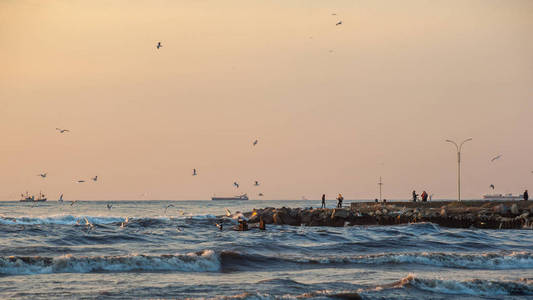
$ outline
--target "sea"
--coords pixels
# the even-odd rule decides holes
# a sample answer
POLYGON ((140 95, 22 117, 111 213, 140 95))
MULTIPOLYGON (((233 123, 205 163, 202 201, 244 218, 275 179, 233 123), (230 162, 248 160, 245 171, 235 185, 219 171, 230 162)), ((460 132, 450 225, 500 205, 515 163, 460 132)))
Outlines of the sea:
POLYGON ((529 230, 496 230, 444 228, 432 223, 421 223, 392 226, 306 227, 267 225, 266 232, 255 229, 245 232, 233 230, 238 213, 266 207, 318 207, 319 201, 160 201, 91 201, 63 202, 51 201, 40 203, 0 202, 0 299, 321 299, 348 298, 349 294, 357 293, 364 299, 533 299, 533 232, 529 230), (225 208, 231 212, 232 217, 226 217, 225 208), (224 225, 221 231, 216 223, 224 225))

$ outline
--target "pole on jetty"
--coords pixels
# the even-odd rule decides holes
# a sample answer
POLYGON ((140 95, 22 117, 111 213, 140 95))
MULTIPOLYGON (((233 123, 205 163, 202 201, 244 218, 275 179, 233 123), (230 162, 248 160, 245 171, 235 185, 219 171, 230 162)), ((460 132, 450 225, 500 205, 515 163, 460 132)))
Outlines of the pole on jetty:
POLYGON ((461 185, 460 187, 461 179, 460 181, 461 175, 460 169, 461 157, 461 153, 462 147, 464 143, 472 140, 472 138, 468 138, 468 139, 463 140, 459 145, 455 142, 451 140, 447 140, 445 141, 454 144, 457 150, 458 171, 458 201, 461 201, 461 185))
POLYGON ((380 176, 378 184, 379 186, 379 199, 381 203, 382 200, 382 185, 383 185, 382 181, 382 177, 380 176))

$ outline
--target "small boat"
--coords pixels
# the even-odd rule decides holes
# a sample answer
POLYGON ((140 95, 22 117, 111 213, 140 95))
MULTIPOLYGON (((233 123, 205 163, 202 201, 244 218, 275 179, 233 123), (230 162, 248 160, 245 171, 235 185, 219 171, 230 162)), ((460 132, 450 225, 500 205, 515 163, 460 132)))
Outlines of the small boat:
POLYGON ((22 194, 22 199, 18 201, 23 202, 42 202, 47 201, 47 199, 44 194, 43 195, 40 191, 39 195, 40 196, 36 199, 34 195, 30 196, 29 195, 27 191, 26 195, 22 194))
POLYGON ((487 194, 483 196, 483 199, 486 200, 494 200, 498 201, 507 200, 521 200, 523 199, 523 195, 514 195, 510 193, 506 194, 487 194))
POLYGON ((216 201, 228 201, 241 200, 239 201, 245 200, 249 200, 249 199, 246 193, 242 195, 231 197, 212 197, 211 200, 216 201))

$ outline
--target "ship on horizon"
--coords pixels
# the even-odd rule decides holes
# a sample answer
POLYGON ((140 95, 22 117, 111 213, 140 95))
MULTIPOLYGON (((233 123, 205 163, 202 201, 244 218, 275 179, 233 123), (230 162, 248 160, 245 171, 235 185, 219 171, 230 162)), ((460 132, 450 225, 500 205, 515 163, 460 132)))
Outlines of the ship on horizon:
POLYGON ((507 193, 509 194, 489 194, 483 195, 483 199, 486 200, 495 200, 499 201, 504 200, 521 200, 523 199, 523 195, 514 195, 511 193, 507 193))
POLYGON ((232 201, 237 200, 242 201, 249 200, 247 194, 243 194, 241 195, 230 197, 212 197, 211 200, 214 201, 232 201))
POLYGON ((28 192, 26 192, 26 195, 22 194, 21 193, 22 199, 18 201, 23 202, 42 202, 47 201, 47 199, 45 195, 41 192, 39 192, 39 196, 36 200, 35 195, 33 195, 29 196, 28 192))

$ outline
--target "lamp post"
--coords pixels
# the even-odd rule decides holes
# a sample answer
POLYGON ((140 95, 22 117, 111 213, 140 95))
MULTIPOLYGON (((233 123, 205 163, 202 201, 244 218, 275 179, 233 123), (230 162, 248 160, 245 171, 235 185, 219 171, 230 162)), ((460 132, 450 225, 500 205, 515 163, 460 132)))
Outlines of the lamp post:
POLYGON ((457 150, 458 171, 458 201, 461 201, 461 184, 460 186, 461 181, 460 178, 461 174, 460 170, 461 158, 461 150, 464 143, 472 140, 472 138, 468 138, 461 142, 459 145, 455 142, 451 140, 447 140, 445 141, 454 144, 457 150))
POLYGON ((382 200, 382 185, 383 185, 381 176, 380 176, 378 184, 379 188, 379 199, 381 203, 382 200))

